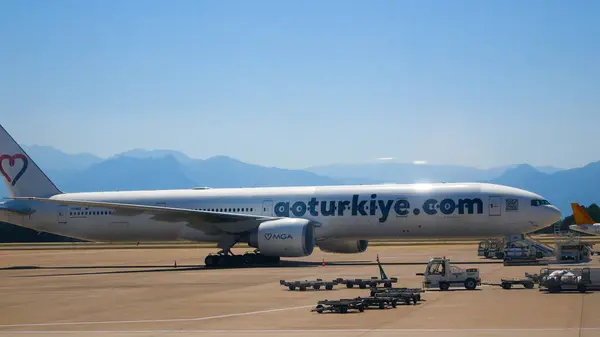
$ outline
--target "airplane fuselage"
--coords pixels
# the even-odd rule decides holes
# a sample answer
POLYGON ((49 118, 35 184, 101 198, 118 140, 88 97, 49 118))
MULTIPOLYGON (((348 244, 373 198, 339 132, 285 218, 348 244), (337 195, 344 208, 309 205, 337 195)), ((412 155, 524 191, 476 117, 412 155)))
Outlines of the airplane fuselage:
MULTIPOLYGON (((499 185, 472 183, 448 183, 444 184, 370 185, 345 186, 239 188, 109 192, 69 193, 54 195, 53 199, 93 201, 192 209, 213 212, 310 219, 320 224, 315 229, 316 239, 337 238, 362 240, 392 238, 492 237, 524 233, 550 225, 560 218, 560 212, 551 205, 534 206, 532 200, 543 199, 538 195, 527 191, 499 185)), ((110 209, 49 204, 33 201, 13 200, 11 208, 36 210, 29 215, 5 214, 2 220, 38 230, 91 241, 123 242, 128 241, 169 241, 174 240, 219 241, 220 235, 201 231, 190 226, 185 220, 161 219, 160 215, 146 213, 118 215, 110 209)))

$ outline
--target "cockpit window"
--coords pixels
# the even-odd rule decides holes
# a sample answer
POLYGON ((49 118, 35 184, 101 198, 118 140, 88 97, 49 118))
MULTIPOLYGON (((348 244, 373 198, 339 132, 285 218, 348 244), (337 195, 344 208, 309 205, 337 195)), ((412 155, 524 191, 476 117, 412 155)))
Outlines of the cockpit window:
POLYGON ((532 200, 531 201, 531 206, 535 207, 545 205, 550 205, 552 204, 548 201, 543 199, 534 199, 532 200))

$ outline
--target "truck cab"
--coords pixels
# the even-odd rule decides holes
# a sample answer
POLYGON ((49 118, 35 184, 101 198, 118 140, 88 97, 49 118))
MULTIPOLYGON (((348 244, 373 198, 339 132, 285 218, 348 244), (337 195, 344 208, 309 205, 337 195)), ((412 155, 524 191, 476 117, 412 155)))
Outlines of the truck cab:
POLYGON ((424 276, 423 287, 426 288, 438 288, 441 290, 447 290, 451 287, 463 287, 469 290, 476 289, 477 285, 481 285, 481 281, 478 268, 473 268, 463 269, 451 264, 449 259, 436 257, 436 258, 431 259, 427 265, 424 273, 417 273, 417 276, 424 276))

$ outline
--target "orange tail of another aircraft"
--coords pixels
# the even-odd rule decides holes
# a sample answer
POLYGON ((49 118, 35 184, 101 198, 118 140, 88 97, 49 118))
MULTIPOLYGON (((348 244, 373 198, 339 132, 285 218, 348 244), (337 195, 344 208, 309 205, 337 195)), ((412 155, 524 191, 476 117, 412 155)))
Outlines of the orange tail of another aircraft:
POLYGON ((595 223, 595 222, 589 215, 583 207, 577 203, 571 203, 571 205, 573 212, 574 220, 576 225, 590 225, 595 223))

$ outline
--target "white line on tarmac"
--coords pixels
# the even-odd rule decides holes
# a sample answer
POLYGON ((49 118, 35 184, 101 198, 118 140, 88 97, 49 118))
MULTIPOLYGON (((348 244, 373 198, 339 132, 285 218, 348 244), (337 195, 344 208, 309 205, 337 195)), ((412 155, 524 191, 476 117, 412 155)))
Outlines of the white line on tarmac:
POLYGON ((306 305, 304 306, 290 307, 257 311, 240 313, 228 314, 214 316, 191 318, 162 319, 148 320, 138 320, 116 321, 101 321, 79 322, 67 322, 45 323, 19 324, 14 324, 0 325, 0 328, 19 327, 49 326, 87 325, 98 324, 124 324, 147 323, 175 322, 194 321, 198 321, 223 318, 258 314, 299 309, 314 307, 314 305, 306 305))
POLYGON ((108 330, 102 331, 94 330, 72 331, 34 331, 0 331, 0 334, 14 334, 18 333, 22 334, 33 333, 61 334, 70 333, 223 333, 227 334, 236 333, 327 333, 358 332, 369 332, 373 333, 382 332, 412 332, 416 333, 421 332, 539 332, 562 331, 599 331, 600 327, 592 328, 479 328, 456 328, 446 329, 442 328, 438 329, 299 329, 263 330, 259 329, 255 330, 179 330, 108 330))

